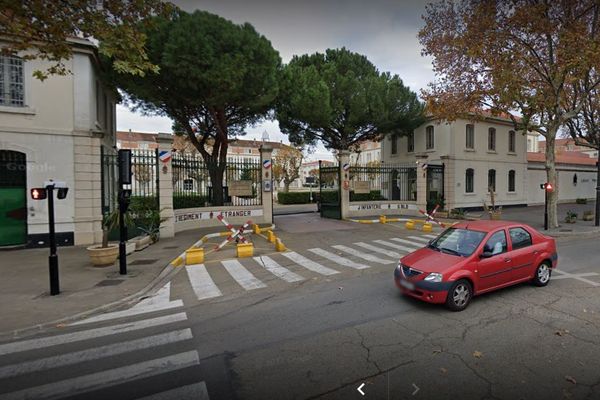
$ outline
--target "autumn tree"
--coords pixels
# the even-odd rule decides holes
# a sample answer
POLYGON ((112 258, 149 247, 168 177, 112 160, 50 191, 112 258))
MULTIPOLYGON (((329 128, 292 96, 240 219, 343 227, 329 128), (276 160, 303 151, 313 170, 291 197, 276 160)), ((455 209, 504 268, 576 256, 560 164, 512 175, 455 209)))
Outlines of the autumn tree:
MULTIPOLYGON (((568 89, 568 83, 587 79, 591 68, 600 64, 600 56, 598 36, 599 4, 596 0, 571 1, 515 0, 509 2, 461 0, 453 2, 443 1, 428 5, 424 17, 425 24, 419 33, 419 39, 424 48, 423 55, 432 57, 436 79, 423 94, 433 115, 441 119, 450 121, 460 117, 471 118, 472 112, 487 109, 496 114, 510 115, 515 130, 539 132, 546 139, 545 164, 548 181, 556 186, 555 153, 555 139, 560 127, 580 113, 586 92, 575 98, 568 89), (510 113, 520 113, 520 118, 510 113)), ((558 192, 549 193, 549 223, 551 227, 558 227, 557 206, 558 192)), ((598 87, 598 80, 592 80, 586 85, 585 92, 598 87)))
POLYGON ((258 33, 250 24, 237 25, 216 15, 201 11, 190 14, 180 11, 173 19, 157 18, 155 29, 147 31, 147 49, 149 60, 160 68, 159 73, 140 77, 133 77, 113 73, 112 77, 117 86, 124 90, 132 107, 146 113, 169 116, 202 156, 208 168, 213 192, 212 205, 223 205, 223 177, 227 163, 226 155, 230 138, 243 135, 245 127, 256 123, 266 117, 278 92, 277 75, 280 64, 280 57, 266 38, 258 33))
POLYGON ((175 8, 171 3, 160 0, 128 1, 97 1, 81 0, 59 1, 37 0, 0 0, 0 35, 7 39, 2 48, 2 53, 8 55, 26 51, 22 57, 27 60, 40 59, 52 63, 45 71, 39 70, 33 72, 36 77, 43 80, 52 74, 65 74, 70 72, 64 62, 72 57, 72 48, 67 39, 75 38, 94 39, 99 41, 99 52, 114 59, 114 68, 121 73, 144 76, 147 72, 158 72, 158 66, 149 60, 145 49, 146 35, 139 27, 148 27, 154 15, 169 16, 175 8))
POLYGON ((302 151, 292 147, 286 147, 278 150, 277 155, 273 156, 273 171, 272 171, 274 180, 278 183, 283 182, 284 186, 284 192, 289 192, 290 184, 295 180, 300 178, 300 170, 303 160, 303 156, 302 151))
POLYGON ((410 132, 422 122, 423 106, 412 91, 404 85, 398 76, 380 72, 365 56, 342 49, 327 49, 325 54, 317 53, 310 55, 294 56, 288 65, 284 68, 280 82, 280 94, 277 101, 276 114, 282 132, 288 134, 291 143, 313 145, 320 140, 328 149, 348 150, 353 148, 362 141, 376 138, 384 134, 403 133, 410 132))
POLYGON ((587 90, 586 85, 590 82, 595 82, 594 75, 600 73, 600 71, 594 69, 590 73, 591 79, 576 82, 571 87, 573 94, 572 99, 584 93, 588 95, 584 98, 580 113, 574 118, 567 122, 567 132, 574 140, 577 145, 588 147, 592 149, 598 150, 597 163, 595 218, 595 226, 600 226, 600 88, 597 87, 592 90, 587 90))

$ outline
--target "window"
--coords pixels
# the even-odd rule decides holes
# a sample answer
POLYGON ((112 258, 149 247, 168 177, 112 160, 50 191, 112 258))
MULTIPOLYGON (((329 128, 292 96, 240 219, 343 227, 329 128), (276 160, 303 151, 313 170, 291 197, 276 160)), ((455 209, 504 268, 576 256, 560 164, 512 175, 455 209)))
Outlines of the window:
POLYGON ((510 170, 508 176, 508 191, 511 192, 515 192, 515 172, 514 170, 510 170))
POLYGON ((24 97, 24 81, 23 62, 20 58, 8 56, 0 56, 0 105, 9 106, 15 106, 20 107, 25 106, 24 97))
POLYGON ((465 192, 468 193, 473 193, 474 191, 474 169, 470 168, 466 170, 465 179, 465 192))
POLYGON ((525 247, 532 245, 532 240, 531 236, 525 229, 521 228, 510 228, 509 231, 510 236, 513 250, 519 249, 525 247))
POLYGON ((414 152, 414 132, 412 132, 408 135, 407 142, 407 152, 412 153, 410 152, 414 152))
POLYGON ((496 132, 495 128, 489 128, 488 133, 488 150, 491 151, 496 151, 496 132))
POLYGON ((491 191, 496 191, 496 172, 494 169, 490 169, 488 172, 488 190, 491 191))
POLYGON ((193 186, 193 179, 184 179, 183 184, 183 190, 187 191, 191 191, 194 189, 193 186))
POLYGON ((426 129, 426 150, 428 150, 433 149, 435 144, 434 141, 434 127, 432 126, 427 126, 426 129))
POLYGON ((509 152, 516 152, 516 135, 515 131, 511 131, 513 130, 509 131, 509 152))
POLYGON ((493 255, 491 256, 503 253, 507 251, 507 244, 506 235, 504 230, 501 230, 494 233, 486 243, 483 250, 485 252, 491 253, 493 255))
POLYGON ((468 149, 474 149, 474 125, 472 124, 467 124, 466 127, 466 142, 465 147, 468 149))
POLYGON ((397 154, 398 150, 398 136, 396 135, 392 135, 391 140, 391 154, 397 154))

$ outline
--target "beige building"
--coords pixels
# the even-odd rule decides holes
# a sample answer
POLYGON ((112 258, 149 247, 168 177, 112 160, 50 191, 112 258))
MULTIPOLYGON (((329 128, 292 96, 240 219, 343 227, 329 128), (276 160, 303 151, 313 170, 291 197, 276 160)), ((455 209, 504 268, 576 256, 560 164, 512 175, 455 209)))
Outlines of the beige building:
POLYGON ((409 137, 387 137, 382 142, 382 158, 385 164, 412 164, 419 163, 418 170, 433 166, 444 166, 443 183, 440 178, 428 181, 428 193, 444 193, 446 208, 477 208, 482 207, 484 199, 489 205, 490 197, 488 188, 493 188, 497 205, 523 205, 527 203, 527 135, 514 131, 510 120, 503 118, 490 116, 481 121, 458 120, 448 123, 431 120, 419 127, 409 137))
POLYGON ((50 179, 65 182, 70 189, 66 200, 56 200, 56 228, 59 245, 97 243, 101 238, 101 189, 100 154, 102 145, 113 147, 115 142, 115 107, 116 93, 105 87, 99 79, 96 47, 86 40, 72 39, 73 57, 65 62, 65 66, 71 73, 64 76, 51 76, 43 82, 31 76, 35 70, 49 68, 49 63, 37 60, 25 61, 22 53, 15 56, 0 56, 0 155, 0 237, 0 246, 46 246, 48 241, 47 201, 33 201, 29 195, 29 189, 42 186, 50 179))

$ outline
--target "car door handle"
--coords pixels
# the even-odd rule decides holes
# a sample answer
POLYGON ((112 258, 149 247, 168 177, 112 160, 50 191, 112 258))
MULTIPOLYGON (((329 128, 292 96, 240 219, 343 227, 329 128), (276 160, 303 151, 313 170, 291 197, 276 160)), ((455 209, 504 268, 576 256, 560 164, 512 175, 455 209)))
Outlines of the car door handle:
POLYGON ((538 250, 535 250, 531 253, 535 255, 536 255, 540 253, 538 250))
POLYGON ((504 258, 504 262, 509 262, 512 260, 509 258, 504 258))

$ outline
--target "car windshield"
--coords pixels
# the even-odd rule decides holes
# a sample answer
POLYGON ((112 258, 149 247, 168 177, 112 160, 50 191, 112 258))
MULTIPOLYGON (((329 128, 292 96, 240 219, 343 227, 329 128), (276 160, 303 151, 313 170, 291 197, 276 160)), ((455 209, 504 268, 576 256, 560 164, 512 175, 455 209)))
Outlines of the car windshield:
POLYGON ((463 257, 471 255, 477 248, 485 236, 485 232, 476 231, 472 230, 455 228, 449 228, 440 235, 440 236, 430 243, 428 247, 445 253, 463 257))

